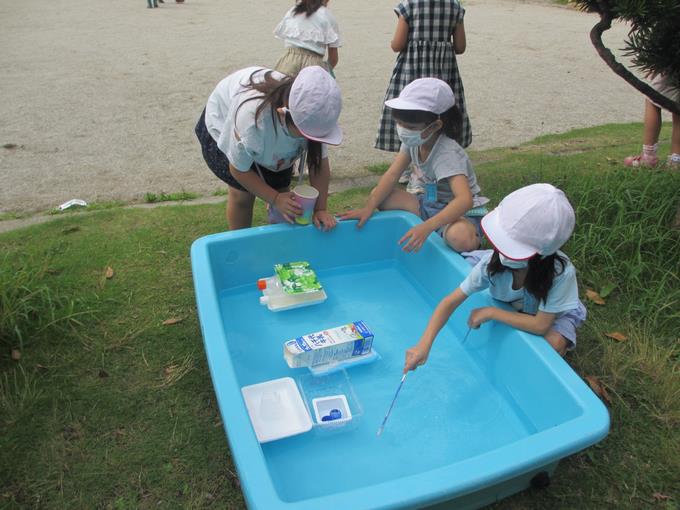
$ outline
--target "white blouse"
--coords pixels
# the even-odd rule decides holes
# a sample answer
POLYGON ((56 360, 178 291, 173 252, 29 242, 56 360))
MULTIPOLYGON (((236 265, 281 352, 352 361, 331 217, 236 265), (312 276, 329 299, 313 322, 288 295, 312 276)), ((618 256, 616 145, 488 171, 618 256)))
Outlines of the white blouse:
MULTIPOLYGON (((261 67, 249 67, 233 73, 220 82, 209 97, 206 107, 205 124, 210 134, 229 161, 237 170, 245 172, 249 170, 254 162, 274 172, 288 169, 307 147, 307 140, 289 135, 286 129, 276 117, 272 121, 271 108, 265 108, 255 122, 256 108, 261 104, 261 99, 247 100, 262 94, 247 88, 250 77, 256 82, 261 82, 269 70, 261 67)), ((326 145, 322 144, 322 158, 329 157, 326 145)), ((272 78, 279 79, 285 76, 272 70, 272 78)))
POLYGON ((312 51, 323 56, 327 47, 339 48, 342 44, 337 22, 330 10, 322 6, 309 17, 304 13, 294 15, 292 7, 274 30, 274 36, 285 41, 285 47, 298 47, 312 51))

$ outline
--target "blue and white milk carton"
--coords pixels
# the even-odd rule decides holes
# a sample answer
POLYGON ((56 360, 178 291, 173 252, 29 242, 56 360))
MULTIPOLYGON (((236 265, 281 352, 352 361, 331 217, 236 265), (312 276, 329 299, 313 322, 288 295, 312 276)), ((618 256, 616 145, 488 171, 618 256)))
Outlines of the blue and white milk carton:
POLYGON ((373 334, 363 321, 357 321, 352 323, 313 333, 289 340, 284 343, 284 357, 290 368, 308 367, 351 358, 357 356, 365 355, 371 352, 373 340, 373 334))

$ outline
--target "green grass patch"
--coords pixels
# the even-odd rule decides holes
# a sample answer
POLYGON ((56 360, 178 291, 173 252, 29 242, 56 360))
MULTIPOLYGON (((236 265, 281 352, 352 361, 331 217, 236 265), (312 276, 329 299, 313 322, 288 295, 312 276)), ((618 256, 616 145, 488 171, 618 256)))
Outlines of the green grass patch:
POLYGON ((0 221, 3 221, 20 219, 30 216, 29 215, 28 213, 15 212, 8 212, 4 213, 0 213, 0 221))
POLYGON ((168 202, 171 201, 188 201, 193 200, 199 197, 200 195, 192 192, 180 191, 181 192, 169 193, 161 192, 157 194, 155 193, 147 192, 144 196, 144 201, 147 203, 168 202))
POLYGON ((383 174, 387 171, 391 163, 382 163, 374 164, 366 166, 366 170, 371 173, 376 174, 382 175, 383 174))
MULTIPOLYGON (((223 203, 149 209, 107 209, 86 215, 71 215, 23 230, 0 235, 2 312, 0 354, 0 508, 245 508, 213 392, 196 315, 189 259, 189 244, 198 237, 225 230, 223 203), (19 362, 10 358, 12 348, 22 351, 19 362), (180 319, 173 325, 162 324, 168 318, 180 319)), ((547 137, 518 148, 474 153, 482 190, 495 202, 517 187, 534 182, 551 182, 563 188, 577 210, 577 229, 565 250, 578 268, 581 287, 604 291, 606 305, 588 304, 589 317, 568 360, 578 374, 599 376, 611 396, 612 432, 601 444, 562 461, 549 489, 518 494, 491 507, 498 509, 671 509, 678 503, 680 462, 680 392, 678 332, 680 328, 679 230, 673 226, 680 195, 680 172, 623 169, 618 161, 639 149, 639 125, 606 127, 547 137), (620 330, 628 339, 618 343, 604 334, 620 330)), ((330 197, 330 209, 337 212, 363 205, 369 189, 354 189, 330 197)), ((266 216, 261 201, 256 202, 255 224, 264 224, 266 216)))

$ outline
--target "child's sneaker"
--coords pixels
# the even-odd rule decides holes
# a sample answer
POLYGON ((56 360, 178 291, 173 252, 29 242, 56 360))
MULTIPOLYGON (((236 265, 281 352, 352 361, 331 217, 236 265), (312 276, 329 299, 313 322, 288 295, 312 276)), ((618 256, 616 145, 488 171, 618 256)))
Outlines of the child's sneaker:
POLYGON ((624 165, 626 166, 635 168, 644 167, 652 168, 657 166, 659 159, 655 156, 646 155, 644 153, 639 155, 626 157, 624 160, 624 165))
POLYGON ((405 184, 409 183, 411 175, 411 170, 410 165, 402 174, 399 178, 398 181, 399 184, 405 184))
POLYGON ((408 183, 406 187, 406 191, 409 193, 416 195, 420 194, 424 194, 425 190, 424 186, 420 183, 414 179, 411 179, 408 183))
POLYGON ((666 163, 666 167, 673 170, 680 170, 680 160, 672 157, 674 156, 669 156, 666 163))

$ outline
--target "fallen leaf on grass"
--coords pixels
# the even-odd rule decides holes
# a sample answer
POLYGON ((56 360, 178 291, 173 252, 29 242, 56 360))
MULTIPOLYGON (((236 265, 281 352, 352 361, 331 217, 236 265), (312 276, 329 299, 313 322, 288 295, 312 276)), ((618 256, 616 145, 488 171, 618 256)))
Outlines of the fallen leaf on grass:
POLYGON ((114 276, 114 271, 112 267, 108 266, 107 267, 105 271, 105 275, 106 279, 112 279, 114 276))
POLYGON ((672 499, 672 497, 661 493, 656 492, 658 493, 654 493, 653 496, 652 496, 655 501, 666 501, 672 499))
POLYGON ((591 301, 596 304, 601 305, 605 305, 605 300, 595 291, 591 289, 587 289, 586 292, 586 297, 591 301))
POLYGON ((171 325, 176 324, 183 321, 185 319, 182 317, 174 317, 166 320, 161 324, 166 325, 171 325))
POLYGON ((598 377, 594 376, 586 376, 585 378, 593 392, 602 400, 609 405, 611 405, 611 400, 605 386, 598 377))
POLYGON ((617 331, 613 332, 605 333, 605 336, 613 339, 620 342, 624 341, 628 339, 628 337, 622 333, 617 331))
POLYGON ((19 361, 21 358, 21 353, 20 351, 16 349, 12 349, 11 352, 11 359, 15 361, 19 361))

